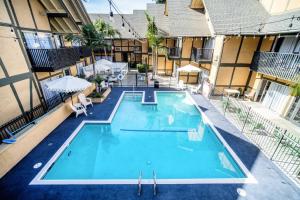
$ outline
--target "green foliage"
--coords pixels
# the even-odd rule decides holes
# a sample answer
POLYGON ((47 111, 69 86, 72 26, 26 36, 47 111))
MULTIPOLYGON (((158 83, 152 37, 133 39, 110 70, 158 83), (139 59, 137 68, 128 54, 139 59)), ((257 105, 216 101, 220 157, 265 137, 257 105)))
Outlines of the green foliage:
POLYGON ((167 0, 156 0, 156 4, 164 4, 166 1, 167 0))
POLYGON ((96 31, 103 33, 105 37, 113 38, 114 37, 117 35, 120 37, 121 36, 120 32, 112 27, 112 26, 101 19, 97 19, 94 23, 94 24, 96 31))
POLYGON ((92 49, 104 47, 106 45, 105 43, 104 36, 105 36, 102 32, 98 32, 95 28, 93 24, 87 24, 82 27, 82 33, 79 35, 69 34, 65 36, 65 40, 73 42, 72 41, 82 44, 80 45, 86 46, 92 49))
POLYGON ((96 75, 96 76, 93 81, 99 85, 101 85, 102 81, 104 81, 104 80, 100 75, 96 75))
POLYGON ((148 71, 149 67, 149 65, 147 64, 137 64, 137 68, 139 73, 146 73, 148 71))
POLYGON ((300 82, 298 82, 290 86, 291 94, 290 92, 291 96, 296 96, 294 97, 300 96, 300 82))
POLYGON ((102 98, 103 96, 103 94, 99 92, 93 92, 90 96, 93 98, 102 98))
POLYGON ((162 47, 161 44, 163 42, 163 38, 159 33, 159 31, 157 25, 156 25, 154 17, 151 17, 146 11, 145 13, 148 24, 147 25, 147 34, 146 34, 149 44, 152 48, 158 48, 162 47))

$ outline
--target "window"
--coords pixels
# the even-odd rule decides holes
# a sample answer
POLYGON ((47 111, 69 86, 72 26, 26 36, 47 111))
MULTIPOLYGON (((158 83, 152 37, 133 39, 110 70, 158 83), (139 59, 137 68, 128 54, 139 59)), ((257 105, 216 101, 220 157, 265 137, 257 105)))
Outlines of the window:
POLYGON ((297 43, 293 52, 294 53, 296 54, 300 54, 300 40, 298 39, 297 43))
POLYGON ((55 47, 52 40, 51 35, 50 33, 41 33, 27 32, 23 32, 24 37, 26 42, 26 46, 27 48, 31 48, 50 49, 55 48, 55 47))

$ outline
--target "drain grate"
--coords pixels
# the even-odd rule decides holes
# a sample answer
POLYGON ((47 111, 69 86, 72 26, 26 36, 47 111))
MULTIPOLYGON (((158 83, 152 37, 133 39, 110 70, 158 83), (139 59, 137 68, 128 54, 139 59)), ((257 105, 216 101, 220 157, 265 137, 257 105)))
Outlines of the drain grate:
POLYGON ((35 164, 34 164, 33 168, 36 169, 40 168, 42 165, 42 164, 43 163, 39 162, 35 164))

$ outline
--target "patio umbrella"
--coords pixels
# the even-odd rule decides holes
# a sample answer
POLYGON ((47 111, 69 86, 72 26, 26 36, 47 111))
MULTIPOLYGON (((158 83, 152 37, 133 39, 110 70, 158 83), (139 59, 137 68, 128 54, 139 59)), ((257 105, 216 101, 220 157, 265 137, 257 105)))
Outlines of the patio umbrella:
MULTIPOLYGON (((47 83, 48 89, 49 91, 53 91, 63 93, 68 93, 82 91, 91 86, 92 84, 84 79, 79 78, 71 76, 64 76, 64 77, 51 81, 47 83)), ((71 99, 72 101, 72 96, 71 99)), ((73 104, 73 101, 72 102, 73 104)))
POLYGON ((189 64, 188 65, 181 67, 177 69, 177 76, 179 80, 179 78, 178 73, 181 72, 185 72, 189 74, 190 73, 195 72, 199 73, 203 71, 199 68, 189 64))

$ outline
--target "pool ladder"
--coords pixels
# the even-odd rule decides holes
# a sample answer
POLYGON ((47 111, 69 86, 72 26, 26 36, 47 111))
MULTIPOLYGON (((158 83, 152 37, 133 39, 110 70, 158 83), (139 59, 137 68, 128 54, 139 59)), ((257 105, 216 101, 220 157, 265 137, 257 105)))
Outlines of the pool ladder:
POLYGON ((137 192, 138 196, 141 196, 142 188, 142 182, 141 184, 142 180, 142 171, 140 171, 140 174, 138 180, 138 194, 137 192))
MULTIPOLYGON (((153 171, 153 195, 156 196, 157 194, 157 187, 156 174, 154 170, 153 171)), ((138 191, 137 195, 140 196, 141 196, 142 188, 142 171, 140 171, 140 174, 138 180, 138 191)))
POLYGON ((156 196, 157 192, 157 188, 156 175, 155 171, 153 169, 153 195, 156 196))

